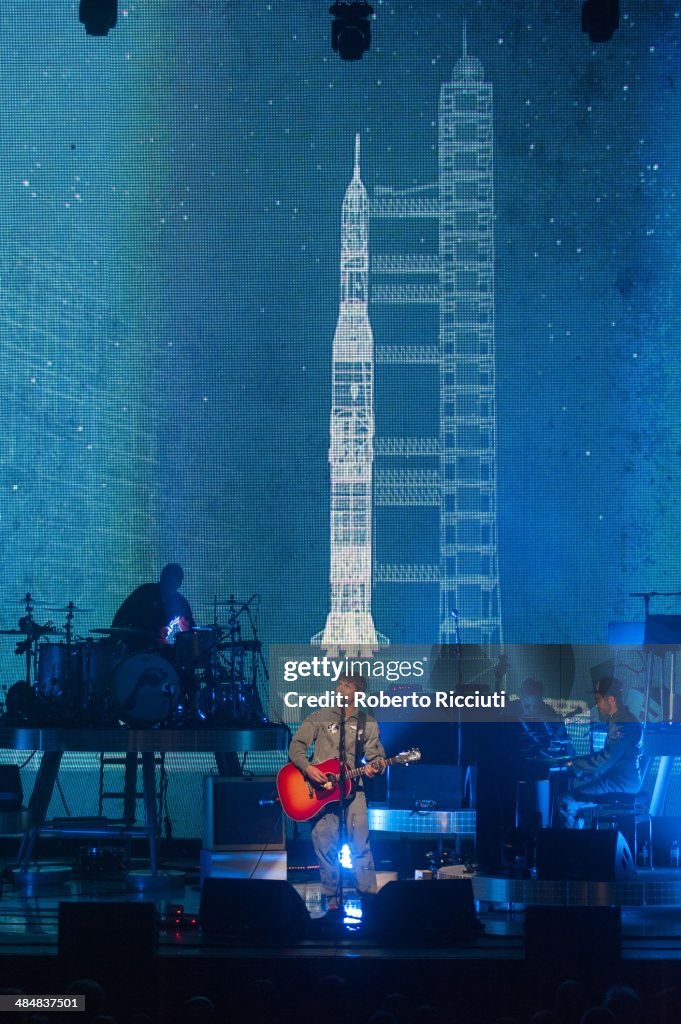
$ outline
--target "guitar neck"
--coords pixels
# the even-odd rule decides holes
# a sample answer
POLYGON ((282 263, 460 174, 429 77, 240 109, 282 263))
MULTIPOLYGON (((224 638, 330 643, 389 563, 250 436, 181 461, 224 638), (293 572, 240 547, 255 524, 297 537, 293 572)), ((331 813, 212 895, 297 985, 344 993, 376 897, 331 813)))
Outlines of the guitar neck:
MULTIPOLYGON (((363 773, 365 766, 360 766, 353 769, 348 769, 345 773, 345 778, 350 780, 360 777, 363 773)), ((379 758, 370 763, 376 764, 379 763, 384 767, 388 767, 392 764, 397 763, 398 759, 397 757, 393 757, 389 758, 379 758)))

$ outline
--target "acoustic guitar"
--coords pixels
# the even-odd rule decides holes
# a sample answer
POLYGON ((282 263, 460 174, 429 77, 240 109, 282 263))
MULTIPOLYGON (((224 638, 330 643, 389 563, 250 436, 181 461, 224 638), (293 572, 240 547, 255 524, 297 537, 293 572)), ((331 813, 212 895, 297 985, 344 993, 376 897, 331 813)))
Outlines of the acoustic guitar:
MULTIPOLYGON (((278 773, 276 783, 280 801, 284 811, 292 820, 300 822, 309 820, 318 814, 326 805, 340 801, 340 779, 341 761, 336 758, 331 758, 315 766, 327 776, 327 786, 315 784, 292 763, 285 765, 278 773)), ((386 766, 414 763, 420 760, 421 752, 416 747, 392 757, 375 759, 372 764, 386 766)), ((346 766, 344 782, 344 798, 349 797, 354 779, 361 777, 366 766, 362 765, 353 769, 346 766)))

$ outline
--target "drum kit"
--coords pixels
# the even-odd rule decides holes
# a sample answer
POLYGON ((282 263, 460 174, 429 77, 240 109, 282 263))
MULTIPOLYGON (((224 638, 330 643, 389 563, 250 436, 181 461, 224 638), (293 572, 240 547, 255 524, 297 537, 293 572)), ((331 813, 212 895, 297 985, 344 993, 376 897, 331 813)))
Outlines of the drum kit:
POLYGON ((259 680, 267 680, 267 672, 250 607, 257 595, 244 602, 234 599, 213 602, 214 623, 172 634, 164 644, 144 630, 120 627, 89 629, 93 637, 82 637, 74 631, 74 616, 87 611, 70 601, 64 607, 45 607, 47 611, 65 612, 64 627, 55 627, 51 620, 42 625, 35 621, 34 610, 39 603, 28 592, 22 600, 24 610, 17 629, 0 629, 0 635, 17 639, 15 653, 25 658, 25 677, 7 690, 3 722, 14 725, 72 727, 121 725, 136 728, 246 727, 267 722, 260 695, 259 680), (227 607, 226 623, 218 623, 218 607, 227 607), (242 638, 242 623, 246 623, 250 637, 242 638))

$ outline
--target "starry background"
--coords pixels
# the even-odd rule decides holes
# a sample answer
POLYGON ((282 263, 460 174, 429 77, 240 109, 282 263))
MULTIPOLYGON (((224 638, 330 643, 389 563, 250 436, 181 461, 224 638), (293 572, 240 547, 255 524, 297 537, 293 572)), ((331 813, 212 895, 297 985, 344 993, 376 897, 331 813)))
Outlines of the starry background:
MULTIPOLYGON (((679 123, 679 4, 630 0, 611 44, 595 47, 579 32, 579 4, 536 0, 377 2, 372 52, 358 64, 342 64, 330 50, 327 3, 248 0, 120 0, 119 26, 105 39, 88 38, 77 21, 77 5, 16 0, 0 10, 3 59, 0 179, 0 338, 4 428, 0 436, 0 627, 13 628, 26 589, 49 606, 83 605, 78 631, 107 625, 122 597, 172 559, 185 565, 185 591, 200 622, 212 621, 212 599, 261 593, 260 631, 265 642, 305 642, 323 626, 328 608, 328 437, 332 342, 337 312, 340 204, 351 173, 354 132, 362 133, 362 174, 367 187, 410 188, 437 180, 437 94, 461 53, 462 17, 468 20, 469 53, 480 57, 495 94, 496 312, 500 571, 505 638, 510 642, 596 642, 605 639, 608 621, 641 619, 642 608, 629 591, 681 589, 677 501, 680 478, 677 189, 681 163, 672 126, 679 123)), ((438 391, 429 375, 394 381, 377 367, 377 434, 381 436, 407 390, 416 433, 428 434, 438 391)), ((376 627, 395 638, 430 642, 404 605, 377 594, 376 627)), ((394 521, 392 541, 407 561, 420 561, 418 524, 407 513, 394 521)), ((403 310, 395 306, 373 319, 377 344, 390 341, 403 310)), ((4 685, 22 676, 8 636, 0 649, 4 685)), ((437 342, 427 314, 411 327, 420 342, 437 342)), ((432 253, 437 239, 424 233, 415 243, 432 253)), ((433 596, 415 590, 414 609, 433 596)), ((41 622, 61 614, 37 609, 41 622)), ((677 610, 671 599, 654 610, 677 610)))

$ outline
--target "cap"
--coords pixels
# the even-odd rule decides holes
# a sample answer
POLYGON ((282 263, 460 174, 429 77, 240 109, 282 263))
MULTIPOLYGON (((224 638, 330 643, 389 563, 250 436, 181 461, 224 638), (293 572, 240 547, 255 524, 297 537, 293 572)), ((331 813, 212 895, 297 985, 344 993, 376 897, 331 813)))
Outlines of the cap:
POLYGON ((616 677, 603 677, 597 682, 594 693, 604 697, 611 696, 615 698, 621 704, 623 697, 623 689, 622 684, 616 677))

